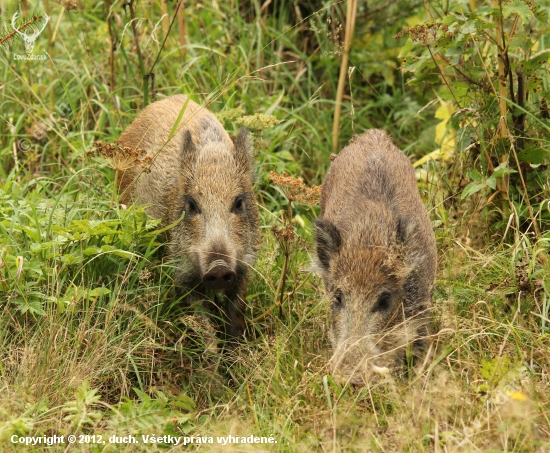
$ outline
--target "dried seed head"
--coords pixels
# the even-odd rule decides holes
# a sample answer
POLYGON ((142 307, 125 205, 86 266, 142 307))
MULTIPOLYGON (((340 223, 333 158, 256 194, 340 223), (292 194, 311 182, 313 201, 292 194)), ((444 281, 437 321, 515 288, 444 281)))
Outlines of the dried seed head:
POLYGON ((95 149, 87 153, 88 157, 99 156, 107 160, 108 165, 117 171, 124 172, 137 167, 141 167, 144 171, 148 171, 152 163, 152 158, 148 156, 146 150, 142 149, 136 149, 128 147, 121 147, 117 141, 111 143, 107 143, 96 141, 93 145, 95 149))
POLYGON ((302 204, 305 204, 311 206, 318 204, 320 199, 321 186, 308 187, 304 183, 302 178, 295 178, 288 175, 289 174, 283 171, 281 175, 271 171, 269 177, 275 185, 281 188, 288 200, 302 204))
POLYGON ((69 0, 57 0, 57 4, 58 3, 63 6, 66 10, 73 10, 78 9, 83 7, 77 2, 69 0))
POLYGON ((292 226, 287 226, 282 228, 277 226, 273 226, 271 229, 275 236, 278 241, 285 242, 289 242, 294 240, 296 236, 294 229, 292 226))
POLYGON ((440 39, 448 38, 449 39, 454 39, 454 33, 450 32, 447 25, 435 22, 430 22, 432 23, 423 24, 413 27, 407 28, 396 34, 394 38, 399 38, 408 33, 412 41, 420 42, 423 46, 429 46, 434 44, 440 39))
POLYGON ((283 227, 273 226, 270 228, 273 233, 280 246, 290 252, 290 251, 294 250, 294 247, 301 248, 307 248, 307 241, 296 233, 294 228, 291 224, 283 227))

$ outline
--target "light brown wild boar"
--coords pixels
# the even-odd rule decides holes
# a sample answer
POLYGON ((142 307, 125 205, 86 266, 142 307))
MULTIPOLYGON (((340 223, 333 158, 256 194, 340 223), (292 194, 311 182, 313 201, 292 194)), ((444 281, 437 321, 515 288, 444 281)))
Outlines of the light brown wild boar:
POLYGON ((125 175, 121 183, 122 201, 126 203, 136 202, 147 205, 146 210, 151 217, 162 219, 162 226, 173 224, 185 213, 183 220, 169 230, 168 255, 176 261, 175 280, 187 305, 203 300, 215 318, 222 319, 227 339, 241 339, 245 329, 244 318, 245 302, 249 272, 254 262, 260 240, 258 211, 253 192, 253 156, 248 130, 241 129, 234 143, 219 121, 212 113, 181 95, 175 95, 149 105, 123 133, 119 142, 121 146, 145 149, 154 160, 147 174, 137 169, 125 175), (177 133, 169 140, 170 132, 183 110, 177 133))
POLYGON ((346 381, 357 384, 365 383, 376 373, 384 373, 406 364, 406 349, 409 344, 414 357, 421 355, 425 347, 429 321, 429 311, 436 269, 436 249, 435 238, 428 213, 419 195, 413 167, 407 157, 393 145, 387 134, 380 130, 370 130, 350 140, 350 144, 339 153, 329 168, 321 192, 321 217, 316 220, 316 267, 323 279, 325 290, 331 301, 330 337, 334 352, 331 362, 334 374, 346 381))

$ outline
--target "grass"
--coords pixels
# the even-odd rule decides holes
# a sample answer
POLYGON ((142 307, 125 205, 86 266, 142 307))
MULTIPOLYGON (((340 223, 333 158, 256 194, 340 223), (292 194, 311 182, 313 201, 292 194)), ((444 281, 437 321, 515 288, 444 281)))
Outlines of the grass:
MULTIPOLYGON (((271 171, 301 177, 309 186, 320 184, 330 162, 332 121, 339 73, 338 29, 344 9, 319 2, 311 12, 280 0, 262 9, 261 2, 234 2, 184 5, 188 43, 182 56, 176 20, 164 47, 160 5, 141 2, 134 5, 142 60, 138 61, 133 28, 119 3, 110 7, 116 47, 112 77, 109 50, 111 43, 105 3, 85 3, 75 11, 65 11, 52 47, 47 45, 61 12, 61 5, 45 2, 53 27, 36 41, 35 55, 48 50, 53 58, 43 63, 14 60, 10 53, 24 53, 22 42, 2 54, 0 104, 0 446, 2 451, 257 451, 409 451, 430 452, 489 451, 540 452, 550 450, 549 321, 548 239, 543 234, 538 242, 515 227, 494 231, 495 213, 485 206, 487 195, 482 191, 461 201, 453 191, 468 161, 426 163, 419 169, 429 176, 418 183, 436 229, 439 261, 437 284, 434 292, 433 337, 426 361, 403 378, 388 377, 363 388, 336 383, 329 374, 328 309, 318 277, 307 273, 312 247, 312 222, 319 208, 293 202, 268 178, 271 171), (188 315, 173 298, 172 264, 164 258, 162 235, 139 207, 110 206, 116 176, 106 162, 86 156, 95 141, 115 141, 143 107, 141 63, 147 72, 157 58, 154 87, 158 97, 183 92, 217 112, 240 107, 244 115, 273 114, 281 122, 254 134, 263 243, 248 292, 248 341, 228 355, 220 355, 212 327, 202 317, 188 315), (23 447, 10 441, 12 437, 66 435, 83 435, 83 444, 23 447), (194 437, 187 447, 141 443, 141 435, 194 437), (220 445, 217 436, 262 436, 277 443, 220 445), (40 140, 32 136, 36 125, 47 121, 62 103, 70 107, 40 140), (272 233, 272 227, 295 229, 296 239, 285 239, 272 233), (140 444, 111 443, 110 436, 140 438, 140 444)), ((369 127, 384 127, 415 161, 434 149, 435 107, 423 109, 432 94, 406 86, 396 68, 399 43, 387 38, 423 12, 410 7, 409 18, 396 14, 383 31, 377 22, 387 17, 359 14, 350 60, 355 69, 342 109, 340 144, 369 127)), ((0 6, 1 17, 11 17, 16 7, 0 6)), ((231 134, 239 129, 235 121, 225 122, 231 134)))

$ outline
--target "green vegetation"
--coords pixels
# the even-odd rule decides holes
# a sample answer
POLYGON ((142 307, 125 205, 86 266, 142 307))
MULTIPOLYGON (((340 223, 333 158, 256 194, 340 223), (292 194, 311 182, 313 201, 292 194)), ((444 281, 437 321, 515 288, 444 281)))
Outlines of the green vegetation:
POLYGON ((0 4, 0 300, 0 451, 39 451, 128 452, 151 451, 489 451, 540 452, 550 450, 550 274, 549 91, 549 0, 426 2, 377 0, 358 5, 342 100, 338 145, 342 148, 354 134, 373 127, 386 129, 415 164, 422 196, 430 210, 438 244, 439 270, 433 301, 433 336, 426 361, 401 378, 388 376, 362 389, 335 382, 328 372, 327 304, 318 278, 307 271, 312 251, 312 221, 318 214, 315 198, 331 159, 333 119, 345 39, 347 4, 317 1, 137 2, 43 1, 0 4), (141 208, 117 204, 114 163, 91 153, 95 142, 114 142, 148 102, 181 92, 215 112, 232 135, 243 123, 254 130, 258 179, 256 186, 264 239, 248 294, 248 341, 227 355, 220 354, 215 332, 205 318, 184 312, 174 297, 171 264, 166 258, 158 220, 148 218, 141 208), (45 13, 51 18, 35 41, 34 56, 50 54, 46 61, 15 58, 26 54, 23 39, 11 35, 11 18, 20 6, 23 15, 16 23, 29 34, 42 28, 45 13), (83 444, 22 447, 11 438, 80 435, 83 444), (277 443, 220 445, 216 437, 260 435, 277 443), (188 446, 142 442, 141 435, 194 437, 188 446), (109 443, 133 434, 140 444, 109 443))

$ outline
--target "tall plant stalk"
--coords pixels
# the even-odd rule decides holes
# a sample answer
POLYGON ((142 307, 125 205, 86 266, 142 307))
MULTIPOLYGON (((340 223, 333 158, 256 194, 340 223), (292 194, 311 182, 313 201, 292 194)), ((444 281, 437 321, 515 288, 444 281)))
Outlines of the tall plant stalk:
POLYGON ((135 18, 134 0, 131 0, 123 6, 129 6, 130 14, 135 46, 138 57, 140 72, 143 82, 143 91, 144 107, 148 105, 149 78, 149 74, 145 74, 145 68, 140 46, 135 18))
POLYGON ((341 64, 336 97, 336 101, 332 133, 332 145, 334 153, 338 151, 340 124, 341 109, 342 101, 348 68, 349 55, 354 32, 357 7, 357 0, 348 0, 346 16, 346 25, 344 43, 344 47, 341 64))

